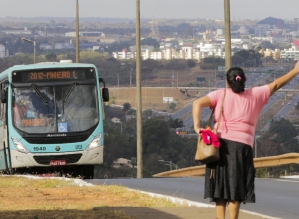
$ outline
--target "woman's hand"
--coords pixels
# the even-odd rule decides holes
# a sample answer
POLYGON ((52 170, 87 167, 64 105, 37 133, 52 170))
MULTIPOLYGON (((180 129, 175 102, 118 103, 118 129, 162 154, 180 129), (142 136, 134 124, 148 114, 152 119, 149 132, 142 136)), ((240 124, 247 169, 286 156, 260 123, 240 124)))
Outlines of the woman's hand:
POLYGON ((297 72, 299 72, 299 62, 298 60, 294 67, 294 70, 297 72))
POLYGON ((200 135, 200 131, 205 129, 198 127, 200 128, 194 128, 195 132, 199 135, 200 135))

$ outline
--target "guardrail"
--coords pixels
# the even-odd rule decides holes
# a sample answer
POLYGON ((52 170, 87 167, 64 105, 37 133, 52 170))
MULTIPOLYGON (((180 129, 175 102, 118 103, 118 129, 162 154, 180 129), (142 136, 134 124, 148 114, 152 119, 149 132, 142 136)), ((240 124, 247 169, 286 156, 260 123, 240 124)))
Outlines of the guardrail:
MULTIPOLYGON (((255 168, 259 168, 272 167, 284 165, 288 164, 299 163, 299 153, 287 153, 289 154, 285 154, 276 156, 262 157, 258 158, 254 158, 254 164, 255 168)), ((154 175, 154 177, 190 177, 203 176, 205 173, 205 165, 199 165, 201 166, 197 166, 173 170, 159 173, 154 175)))

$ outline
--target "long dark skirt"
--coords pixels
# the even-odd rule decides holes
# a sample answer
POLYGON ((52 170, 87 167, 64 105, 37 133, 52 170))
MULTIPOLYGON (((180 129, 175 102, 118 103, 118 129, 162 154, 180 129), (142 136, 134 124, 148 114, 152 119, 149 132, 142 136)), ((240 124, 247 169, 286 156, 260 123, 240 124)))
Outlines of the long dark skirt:
POLYGON ((253 156, 252 149, 250 146, 243 143, 228 140, 224 139, 220 139, 220 160, 216 162, 212 163, 206 165, 205 184, 205 191, 204 198, 210 198, 211 202, 215 202, 217 198, 218 199, 224 199, 228 201, 239 201, 245 203, 255 203, 254 181, 255 177, 255 170, 253 162, 253 156))

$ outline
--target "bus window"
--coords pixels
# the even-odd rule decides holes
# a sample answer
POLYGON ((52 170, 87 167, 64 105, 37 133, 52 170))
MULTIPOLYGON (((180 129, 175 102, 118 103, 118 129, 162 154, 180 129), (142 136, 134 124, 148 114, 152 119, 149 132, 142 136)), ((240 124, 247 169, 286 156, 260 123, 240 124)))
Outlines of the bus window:
MULTIPOLYGON (((63 98, 65 102, 61 104, 61 108, 60 111, 63 112, 60 119, 61 122, 59 126, 64 127, 66 128, 62 130, 67 130, 67 132, 85 131, 85 130, 89 129, 98 123, 99 119, 96 98, 96 91, 94 86, 88 85, 77 85, 72 91, 67 99, 63 98)), ((61 96, 65 97, 66 93, 65 91, 61 96)))
MULTIPOLYGON (((0 103, 0 118, 2 118, 2 111, 3 105, 4 104, 0 103)), ((2 91, 2 87, 3 85, 1 82, 0 86, 0 90, 2 91)), ((2 97, 2 93, 1 91, 0 94, 0 100, 2 97)))
POLYGON ((13 104, 14 126, 21 130, 28 133, 45 133, 72 132, 85 131, 96 125, 99 121, 98 109, 96 99, 97 99, 96 88, 94 85, 77 85, 75 86, 56 86, 40 87, 36 88, 32 87, 20 88, 13 88, 13 92, 15 101, 13 104))
POLYGON ((30 133, 52 133, 56 131, 55 122, 55 106, 53 97, 50 96, 51 92, 50 91, 54 87, 45 87, 38 90, 38 92, 32 87, 28 87, 24 88, 13 88, 13 100, 12 104, 13 110, 14 125, 19 129, 25 132, 30 133))
MULTIPOLYGON (((3 103, 1 105, 1 115, 2 121, 6 122, 6 110, 7 102, 3 103)), ((7 93, 7 90, 8 84, 4 81, 1 86, 1 90, 6 90, 6 93, 7 93)), ((6 94, 4 94, 6 95, 8 94, 6 94)))

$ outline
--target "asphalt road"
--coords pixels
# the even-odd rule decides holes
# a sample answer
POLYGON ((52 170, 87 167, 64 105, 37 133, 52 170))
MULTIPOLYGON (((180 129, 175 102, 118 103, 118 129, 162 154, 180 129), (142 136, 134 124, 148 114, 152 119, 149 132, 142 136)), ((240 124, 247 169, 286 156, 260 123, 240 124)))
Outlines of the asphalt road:
MULTIPOLYGON (((256 203, 242 204, 242 209, 248 211, 279 218, 290 219, 299 219, 299 180, 293 179, 256 179, 255 185, 256 187, 256 203)), ((197 178, 159 178, 129 179, 100 179, 86 180, 86 182, 97 184, 110 184, 121 185, 133 189, 176 197, 207 204, 211 204, 208 199, 203 199, 204 189, 204 177, 199 177, 197 178)))

